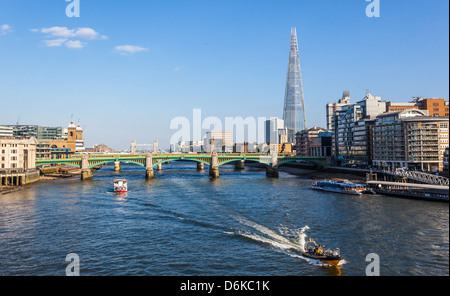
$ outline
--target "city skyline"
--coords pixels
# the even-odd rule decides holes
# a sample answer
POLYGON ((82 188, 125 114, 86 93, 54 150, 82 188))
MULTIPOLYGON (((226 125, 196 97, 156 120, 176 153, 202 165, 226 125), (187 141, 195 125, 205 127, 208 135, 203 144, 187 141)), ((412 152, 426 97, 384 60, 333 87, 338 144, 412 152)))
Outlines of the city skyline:
POLYGON ((35 124, 43 126, 67 126, 73 113, 74 121, 86 127, 86 146, 103 143, 116 149, 125 149, 132 139, 144 144, 158 139, 162 148, 166 147, 173 132, 169 127, 171 119, 177 116, 191 116, 193 108, 201 108, 204 116, 281 117, 286 83, 286 56, 289 28, 296 27, 302 41, 302 71, 309 126, 325 126, 325 104, 336 100, 345 89, 351 90, 353 102, 362 99, 367 89, 384 100, 409 101, 415 96, 448 98, 448 2, 440 1, 431 6, 419 1, 382 1, 381 18, 368 18, 365 13, 366 1, 343 2, 323 1, 322 5, 285 1, 280 3, 258 2, 258 6, 237 2, 217 4, 193 2, 151 3, 140 2, 134 6, 123 3, 89 2, 82 0, 81 18, 68 18, 65 14, 66 1, 27 1, 21 6, 11 1, 0 3, 0 101, 9 108, 0 108, 1 125, 15 124, 20 117, 20 124, 35 124))

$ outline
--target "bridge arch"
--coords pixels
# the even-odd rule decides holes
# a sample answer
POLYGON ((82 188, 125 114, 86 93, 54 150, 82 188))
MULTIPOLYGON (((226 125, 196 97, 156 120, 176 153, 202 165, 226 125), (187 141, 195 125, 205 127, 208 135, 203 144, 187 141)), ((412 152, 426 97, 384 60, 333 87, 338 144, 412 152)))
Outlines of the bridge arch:
POLYGON ((145 167, 145 164, 141 163, 137 161, 131 160, 123 160, 112 159, 108 160, 97 162, 88 166, 89 170, 90 169, 96 166, 109 163, 113 163, 117 161, 118 161, 122 164, 123 163, 131 163, 136 164, 140 166, 145 167))
POLYGON ((204 160, 193 158, 189 158, 175 157, 177 158, 172 158, 168 159, 158 160, 155 164, 154 162, 153 167, 158 165, 161 164, 166 163, 170 161, 181 161, 196 162, 205 164, 209 166, 210 166, 210 162, 204 160))
POLYGON ((47 162, 49 163, 43 162, 44 163, 39 162, 41 163, 37 163, 36 162, 35 167, 38 167, 36 168, 46 165, 56 164, 61 165, 66 165, 78 168, 81 168, 81 166, 73 163, 67 162, 57 162, 59 163, 51 162, 47 162))
POLYGON ((249 161, 264 164, 268 166, 272 165, 268 162, 263 161, 255 159, 247 159, 243 158, 241 159, 232 159, 224 161, 219 163, 219 167, 220 166, 231 163, 239 161, 249 161))
MULTIPOLYGON (((302 161, 309 162, 316 164, 321 167, 324 167, 325 165, 325 164, 319 161, 312 159, 302 159, 302 161)), ((288 160, 283 160, 277 163, 277 166, 282 166, 280 165, 286 164, 291 162, 295 162, 299 160, 297 159, 290 159, 288 160)))

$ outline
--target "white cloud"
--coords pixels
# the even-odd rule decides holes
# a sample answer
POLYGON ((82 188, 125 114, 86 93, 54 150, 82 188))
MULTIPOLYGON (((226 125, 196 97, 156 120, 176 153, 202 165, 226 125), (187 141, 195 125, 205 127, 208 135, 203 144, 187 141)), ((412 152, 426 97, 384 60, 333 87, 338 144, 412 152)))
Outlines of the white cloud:
POLYGON ((90 28, 80 28, 76 30, 74 30, 74 36, 72 37, 78 37, 78 38, 94 40, 98 38, 99 38, 100 34, 94 30, 90 28))
POLYGON ((85 43, 82 42, 78 40, 69 40, 65 38, 58 38, 60 39, 56 39, 44 40, 44 44, 48 47, 59 47, 64 45, 65 46, 68 48, 73 49, 79 49, 84 47, 85 43))
POLYGON ((132 54, 140 52, 144 52, 148 51, 148 48, 138 47, 140 46, 124 45, 120 45, 122 46, 117 46, 114 48, 118 53, 126 55, 127 54, 132 54))
POLYGON ((72 41, 74 40, 70 40, 65 43, 65 46, 72 49, 76 49, 83 48, 84 44, 80 41, 78 40, 72 41))
POLYGON ((38 29, 32 29, 29 31, 45 34, 48 39, 44 41, 45 45, 49 47, 58 47, 64 45, 68 48, 73 49, 79 49, 84 47, 87 43, 74 39, 89 40, 105 40, 109 38, 105 35, 101 35, 93 29, 88 27, 79 28, 71 29, 64 27, 55 26, 53 27, 44 28, 38 29))
POLYGON ((4 35, 12 31, 12 30, 11 26, 7 24, 4 24, 0 26, 0 35, 4 35))
POLYGON ((41 28, 39 32, 46 34, 53 37, 63 37, 67 38, 69 37, 73 37, 73 30, 71 30, 66 27, 60 27, 54 26, 56 27, 46 28, 41 28))
POLYGON ((86 27, 82 28, 70 29, 66 27, 61 27, 56 26, 52 27, 39 29, 32 29, 31 32, 40 32, 47 35, 51 37, 77 38, 90 40, 103 39, 101 40, 107 39, 107 36, 101 35, 93 29, 86 27))
POLYGON ((67 40, 68 39, 62 38, 58 39, 50 40, 44 40, 45 45, 48 47, 58 47, 64 44, 67 40))

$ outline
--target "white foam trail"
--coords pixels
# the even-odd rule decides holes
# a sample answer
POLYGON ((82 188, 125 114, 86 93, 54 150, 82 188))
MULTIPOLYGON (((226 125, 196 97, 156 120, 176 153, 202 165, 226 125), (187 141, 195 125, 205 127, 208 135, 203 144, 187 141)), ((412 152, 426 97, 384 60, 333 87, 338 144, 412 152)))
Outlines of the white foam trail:
POLYGON ((301 246, 302 250, 305 246, 306 240, 307 235, 306 235, 305 231, 310 229, 307 225, 300 229, 298 236, 298 244, 301 246))
POLYGON ((270 229, 255 222, 254 222, 242 217, 239 218, 235 220, 244 225, 251 227, 268 236, 274 239, 280 243, 291 246, 290 247, 290 248, 295 247, 293 248, 298 248, 302 247, 298 244, 289 240, 286 238, 278 234, 270 229))
MULTIPOLYGON (((306 231, 310 229, 309 226, 306 225, 299 230, 297 236, 296 241, 292 241, 278 234, 272 230, 266 227, 242 217, 235 217, 235 220, 242 224, 250 227, 270 237, 269 238, 257 234, 253 234, 242 230, 236 232, 236 234, 240 235, 249 239, 264 243, 269 244, 279 249, 287 251, 294 249, 298 250, 301 249, 302 251, 306 243, 306 231)), ((323 262, 319 260, 305 257, 300 254, 289 252, 287 252, 288 255, 295 258, 299 258, 306 261, 311 264, 318 266, 331 266, 330 264, 323 262)), ((281 230, 282 233, 291 232, 284 227, 281 230)), ((343 259, 338 265, 342 265, 347 262, 343 259)))

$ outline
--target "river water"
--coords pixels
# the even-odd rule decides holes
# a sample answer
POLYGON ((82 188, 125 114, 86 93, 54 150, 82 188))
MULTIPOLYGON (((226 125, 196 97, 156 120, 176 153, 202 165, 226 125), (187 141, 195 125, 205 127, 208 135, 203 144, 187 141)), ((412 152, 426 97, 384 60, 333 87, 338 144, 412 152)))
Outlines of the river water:
POLYGON ((37 183, 17 192, 0 197, 0 275, 64 275, 68 264, 65 259, 69 253, 76 253, 80 258, 80 275, 221 276, 296 276, 311 275, 318 276, 337 275, 364 276, 367 268, 366 256, 372 252, 379 256, 381 275, 449 275, 449 204, 373 195, 359 197, 314 191, 309 188, 311 181, 282 172, 279 179, 266 178, 265 171, 254 169, 234 172, 234 166, 220 166, 220 179, 209 181, 207 166, 205 172, 197 172, 195 163, 178 163, 163 165, 163 172, 155 172, 154 180, 146 181, 144 168, 123 164, 121 172, 114 172, 112 165, 95 172, 92 180, 81 182, 78 177, 37 183), (340 248, 344 260, 338 268, 305 258, 293 251, 306 236, 332 248, 340 248), (117 195, 111 192, 114 178, 128 179, 129 192, 125 195, 117 195))

